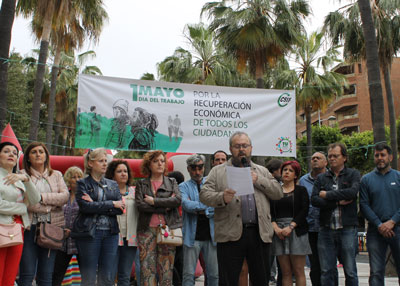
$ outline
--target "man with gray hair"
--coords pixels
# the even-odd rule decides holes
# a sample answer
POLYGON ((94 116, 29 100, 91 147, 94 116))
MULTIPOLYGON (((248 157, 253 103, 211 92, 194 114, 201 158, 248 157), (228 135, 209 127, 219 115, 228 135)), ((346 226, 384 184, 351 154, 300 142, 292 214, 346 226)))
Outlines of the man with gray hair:
POLYGON ((270 212, 270 200, 277 200, 283 197, 283 192, 280 184, 265 167, 255 164, 251 160, 252 145, 249 136, 243 132, 235 132, 231 137, 229 143, 232 156, 226 163, 212 168, 200 193, 200 199, 204 204, 215 207, 215 238, 217 245, 218 266, 223 279, 222 284, 232 286, 238 285, 239 275, 242 268, 243 260, 246 259, 249 269, 250 279, 253 285, 268 285, 269 275, 264 269, 269 269, 269 260, 273 231, 270 212), (235 190, 228 187, 226 167, 249 168, 254 189, 254 193, 247 195, 237 196, 235 190))
POLYGON ((213 286, 218 286, 218 268, 216 244, 214 240, 214 208, 207 206, 200 202, 199 195, 203 184, 205 180, 204 175, 204 168, 205 158, 203 155, 193 154, 186 160, 187 168, 191 178, 190 180, 182 183, 179 186, 182 196, 183 222, 183 264, 183 286, 195 285, 195 271, 200 252, 202 253, 205 261, 208 285, 213 286))

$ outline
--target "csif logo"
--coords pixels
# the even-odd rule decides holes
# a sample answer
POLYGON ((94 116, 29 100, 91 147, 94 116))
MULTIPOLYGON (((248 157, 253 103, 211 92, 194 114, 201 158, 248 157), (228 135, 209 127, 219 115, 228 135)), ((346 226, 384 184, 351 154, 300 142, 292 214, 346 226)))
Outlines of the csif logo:
POLYGON ((134 84, 129 84, 132 89, 132 97, 133 101, 138 101, 138 96, 149 96, 165 98, 173 98, 180 99, 184 97, 184 92, 182 89, 176 88, 177 89, 171 88, 161 87, 145 86, 134 84))
POLYGON ((284 107, 288 105, 292 98, 290 94, 288 93, 284 93, 280 95, 277 101, 277 102, 280 107, 284 107))

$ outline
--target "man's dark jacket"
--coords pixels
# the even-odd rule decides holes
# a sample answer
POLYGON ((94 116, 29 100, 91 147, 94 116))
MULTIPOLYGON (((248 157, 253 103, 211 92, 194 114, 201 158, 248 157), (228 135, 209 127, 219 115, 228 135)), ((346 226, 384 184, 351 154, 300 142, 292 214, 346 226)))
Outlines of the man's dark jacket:
POLYGON ((314 184, 311 200, 313 206, 320 208, 320 225, 329 227, 332 213, 334 209, 338 206, 339 201, 343 200, 352 201, 351 203, 341 206, 342 210, 342 226, 358 226, 357 213, 357 197, 360 186, 360 174, 357 170, 346 167, 340 171, 338 178, 338 190, 333 190, 334 178, 334 173, 330 170, 318 176, 314 184), (326 199, 319 197, 319 193, 322 189, 326 191, 326 199))

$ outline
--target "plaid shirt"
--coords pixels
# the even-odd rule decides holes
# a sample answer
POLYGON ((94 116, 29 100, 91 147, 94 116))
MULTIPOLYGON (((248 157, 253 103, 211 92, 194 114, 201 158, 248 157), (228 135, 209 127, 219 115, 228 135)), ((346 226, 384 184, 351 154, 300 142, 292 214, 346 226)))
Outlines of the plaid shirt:
MULTIPOLYGON (((64 209, 65 227, 71 230, 72 230, 73 225, 74 221, 77 216, 79 211, 79 207, 75 199, 71 204, 70 200, 69 199, 67 203, 64 207, 64 209)), ((77 254, 78 252, 75 244, 75 240, 70 237, 68 237, 65 244, 64 245, 64 252, 67 252, 67 254, 77 254)))
MULTIPOLYGON (((331 223, 330 225, 331 229, 335 230, 343 228, 342 221, 342 216, 341 207, 338 202, 337 205, 337 206, 332 213, 331 219, 331 223)), ((333 190, 338 190, 338 179, 335 175, 333 178, 334 183, 332 187, 333 187, 333 190)))

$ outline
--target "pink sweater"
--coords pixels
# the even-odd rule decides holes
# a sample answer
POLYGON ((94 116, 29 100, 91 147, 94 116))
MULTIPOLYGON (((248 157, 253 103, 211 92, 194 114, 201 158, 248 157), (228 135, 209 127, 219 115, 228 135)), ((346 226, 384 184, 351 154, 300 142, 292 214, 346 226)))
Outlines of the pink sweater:
POLYGON ((32 174, 31 178, 32 182, 36 185, 37 181, 42 177, 48 181, 51 191, 50 193, 41 193, 42 197, 42 202, 28 207, 28 211, 31 222, 33 213, 50 213, 51 219, 51 223, 60 226, 64 226, 64 215, 63 208, 64 204, 68 201, 69 197, 69 193, 61 172, 54 170, 53 171, 50 177, 47 170, 42 174, 32 168, 31 169, 32 174))

